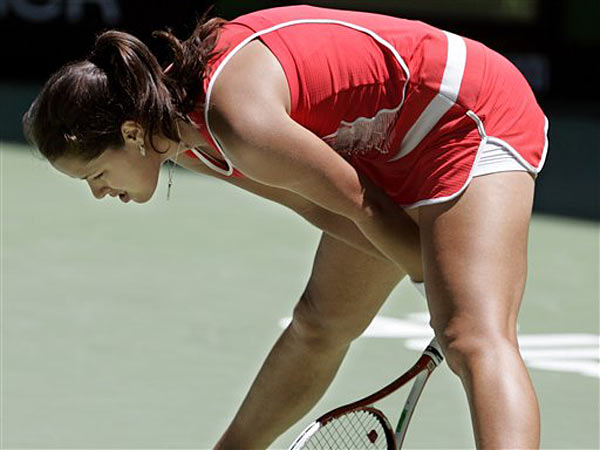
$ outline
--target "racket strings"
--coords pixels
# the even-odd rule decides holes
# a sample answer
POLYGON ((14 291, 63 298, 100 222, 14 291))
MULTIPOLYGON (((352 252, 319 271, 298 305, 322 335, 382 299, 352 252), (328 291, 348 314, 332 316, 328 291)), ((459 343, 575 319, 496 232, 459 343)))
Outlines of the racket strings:
POLYGON ((304 444, 301 448, 308 450, 326 449, 329 450, 355 450, 362 449, 375 450, 392 448, 388 438, 390 432, 388 428, 387 421, 372 410, 356 410, 333 419, 317 430, 304 444))

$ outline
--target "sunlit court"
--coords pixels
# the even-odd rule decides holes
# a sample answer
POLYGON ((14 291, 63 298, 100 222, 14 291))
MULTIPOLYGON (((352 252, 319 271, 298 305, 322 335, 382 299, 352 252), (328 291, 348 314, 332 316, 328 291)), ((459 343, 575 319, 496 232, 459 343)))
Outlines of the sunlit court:
MULTIPOLYGON (((56 162, 38 149, 55 137, 51 124, 43 137, 40 117, 21 119, 50 75, 66 62, 85 58, 99 32, 115 28, 151 42, 150 32, 172 26, 183 41, 210 3, 147 7, 148 16, 139 22, 139 2, 98 2, 90 9, 60 1, 42 10, 42 2, 8 1, 0 13, 0 37, 20 29, 49 36, 32 57, 13 49, 15 64, 0 76, 0 226, 0 449, 228 449, 249 423, 264 428, 284 417, 271 433, 270 449, 484 449, 494 419, 518 431, 528 416, 505 418, 508 406, 515 415, 532 408, 504 361, 503 347, 475 348, 486 355, 460 359, 448 325, 440 325, 441 297, 481 295, 481 302, 492 302, 511 287, 501 286, 504 275, 520 265, 518 255, 526 255, 526 282, 517 317, 515 353, 524 364, 539 404, 540 449, 600 449, 600 171, 598 98, 569 90, 566 70, 557 63, 567 48, 580 59, 600 37, 589 16, 600 11, 595 2, 566 3, 556 12, 540 1, 485 2, 410 2, 318 1, 282 12, 301 16, 280 29, 333 22, 351 39, 384 39, 329 8, 353 10, 423 21, 439 29, 446 47, 437 85, 441 94, 432 94, 412 127, 393 129, 406 132, 391 163, 406 161, 411 152, 450 152, 455 141, 431 138, 439 129, 428 113, 448 127, 471 127, 459 137, 476 148, 464 189, 454 194, 435 224, 452 219, 486 178, 519 171, 535 181, 535 198, 527 205, 526 190, 505 201, 502 193, 491 196, 486 210, 469 238, 492 237, 483 257, 475 258, 459 233, 453 244, 469 250, 448 272, 464 278, 461 284, 434 271, 448 246, 420 242, 427 292, 405 275, 380 307, 368 309, 359 301, 377 289, 359 281, 377 265, 353 266, 327 257, 323 233, 333 236, 349 222, 365 241, 338 234, 370 255, 371 247, 412 274, 410 264, 401 265, 404 248, 383 237, 390 227, 368 227, 346 206, 314 192, 337 189, 337 184, 309 186, 305 165, 280 165, 287 155, 279 152, 269 174, 236 154, 236 140, 220 132, 221 116, 208 123, 209 110, 189 113, 211 146, 187 146, 191 131, 173 120, 174 147, 168 132, 159 136, 170 153, 162 159, 133 116, 116 129, 125 145, 83 165, 61 155, 56 162), (471 40, 462 46, 462 36, 480 41, 504 55, 525 77, 512 88, 522 96, 526 85, 544 115, 518 109, 530 119, 522 134, 539 128, 537 159, 532 164, 509 144, 514 137, 491 120, 515 98, 480 112, 474 106, 455 122, 450 120, 473 71, 471 40), (476 280, 489 274, 481 268, 517 243, 502 230, 517 229, 519 204, 534 209, 523 249, 486 285, 476 280), (351 334, 353 310, 373 311, 358 337, 350 339, 339 369, 328 369, 333 380, 329 386, 314 360, 351 334), (484 390, 503 393, 498 406, 469 403, 466 391, 483 399, 480 388, 469 386, 472 361, 497 368, 484 390), (323 292, 347 292, 354 300, 335 299, 339 308, 306 332, 299 305, 313 301, 312 308, 331 308, 323 292), (285 187, 337 216, 309 215, 299 200, 290 201, 266 188, 285 187), (277 364, 299 349, 310 355, 276 380, 277 364), (332 261, 338 261, 347 278, 336 277, 332 261), (121 178, 103 175, 121 163, 121 178), (435 106, 451 99, 454 82, 456 106, 435 106), (462 62, 465 75, 454 74, 456 60, 462 62), (550 46, 549 29, 561 29, 550 46), (487 427, 477 421, 491 410, 487 427), (323 383, 322 397, 310 389, 323 383), (429 138, 440 146, 423 149, 429 138), (507 210, 504 221, 493 208, 507 210), (359 414, 373 415, 363 425, 359 414), (301 14, 325 15, 313 20, 301 14), (121 154, 108 162, 107 154, 121 154)), ((420 75, 402 51, 387 56, 401 62, 399 97, 402 102, 334 124, 333 133, 302 119, 314 135, 288 160, 296 163, 324 142, 338 153, 340 163, 376 178, 380 167, 360 161, 364 135, 380 140, 384 128, 414 105, 420 75)), ((248 29, 263 8, 298 5, 298 2, 218 2, 211 14, 230 20, 251 12, 248 29)), ((226 64, 243 64, 245 42, 224 26, 237 46, 229 59, 219 59, 222 79, 234 86, 244 78, 226 71, 226 64)), ((273 120, 284 136, 296 132, 276 119, 265 99, 253 123, 258 133, 269 129, 259 124, 273 120)), ((59 138, 82 149, 79 124, 95 122, 83 116, 70 128, 60 124, 59 138)), ((292 113, 301 102, 289 77, 289 60, 279 58, 288 80, 292 113)), ((169 74, 169 52, 154 45, 160 71, 169 74)), ((259 88, 235 99, 230 115, 260 94, 259 88)), ((384 176, 380 189, 397 204, 404 191, 390 189, 384 176)), ((444 163, 421 179, 408 179, 428 185, 448 166, 444 163)), ((399 213, 424 236, 428 232, 425 212, 418 226, 398 207, 399 213)), ((470 311, 483 322, 495 307, 476 305, 470 311)), ((205 84, 219 114, 221 89, 205 84)), ((373 145, 381 153, 396 151, 384 140, 373 145)), ((490 78, 491 62, 483 80, 499 87, 505 80, 490 78)), ((438 206, 433 194, 426 200, 416 197, 426 208, 438 206)), ((412 228, 394 216, 394 224, 404 227, 408 243, 412 228)), ((49 124, 65 110, 48 108, 49 124)), ((108 70, 97 49, 94 67, 108 70)), ((396 214, 381 200, 376 204, 389 216, 396 214)), ((369 196, 375 187, 357 182, 369 196)))
MULTIPOLYGON (((183 172, 177 174, 177 188, 168 204, 161 196, 150 205, 124 205, 116 200, 95 202, 77 181, 58 177, 26 147, 2 144, 2 179, 3 447, 7 448, 210 448, 228 422, 304 286, 319 234, 315 228, 285 209, 209 179, 183 172)), ((543 448, 598 448, 598 223, 536 214, 531 227, 529 279, 519 322, 521 346, 541 402, 543 448)), ((333 385, 312 416, 367 393, 392 379, 413 361, 430 336, 425 305, 406 280, 399 285, 365 335, 355 342, 333 385)), ((443 366, 433 377, 421 400, 406 438, 408 448, 472 448, 467 406, 457 379, 443 366)), ((272 448, 285 448, 307 421, 282 436, 272 448)))

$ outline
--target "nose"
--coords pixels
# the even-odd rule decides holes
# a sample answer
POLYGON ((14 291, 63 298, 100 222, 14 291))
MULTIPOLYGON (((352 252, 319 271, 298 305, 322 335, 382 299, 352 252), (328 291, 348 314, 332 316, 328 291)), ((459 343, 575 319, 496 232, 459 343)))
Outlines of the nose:
MULTIPOLYGON (((111 191, 110 188, 106 187, 107 186, 99 188, 97 186, 96 188, 90 185, 90 188, 94 197, 99 200, 103 198, 111 191)), ((112 194, 110 195, 114 196, 117 194, 113 195, 112 194)))

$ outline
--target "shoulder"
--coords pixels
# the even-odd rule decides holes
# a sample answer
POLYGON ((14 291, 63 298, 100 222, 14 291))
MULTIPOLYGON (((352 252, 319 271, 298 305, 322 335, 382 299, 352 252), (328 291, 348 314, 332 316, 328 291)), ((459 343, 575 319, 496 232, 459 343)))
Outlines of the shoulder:
POLYGON ((259 40, 253 40, 237 52, 223 68, 214 83, 210 97, 208 119, 212 131, 220 142, 227 149, 226 153, 236 167, 240 156, 237 150, 252 147, 261 147, 265 140, 273 136, 274 131, 288 125, 290 120, 289 111, 289 90, 284 71, 275 56, 259 40))
POLYGON ((288 115, 290 110, 290 96, 288 83, 283 69, 277 59, 264 43, 256 38, 237 51, 223 67, 213 85, 210 102, 213 108, 225 113, 248 111, 260 106, 284 110, 288 115))

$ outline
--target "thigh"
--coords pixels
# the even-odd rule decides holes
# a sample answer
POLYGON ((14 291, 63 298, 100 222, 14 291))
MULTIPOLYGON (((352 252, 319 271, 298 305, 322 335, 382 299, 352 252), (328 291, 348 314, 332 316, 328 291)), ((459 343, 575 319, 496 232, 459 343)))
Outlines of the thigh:
POLYGON ((534 182, 529 174, 522 172, 504 172, 474 178, 462 196, 450 202, 421 207, 419 213, 424 269, 429 306, 434 329, 452 340, 460 333, 468 332, 478 334, 500 333, 504 337, 509 337, 516 345, 516 319, 524 288, 527 270, 527 251, 528 231, 533 200, 534 182))
POLYGON ((371 256, 323 232, 315 257, 311 275, 304 293, 295 310, 294 320, 308 326, 311 332, 326 334, 342 340, 350 340, 359 336, 368 325, 390 293, 405 274, 392 262, 371 256))

